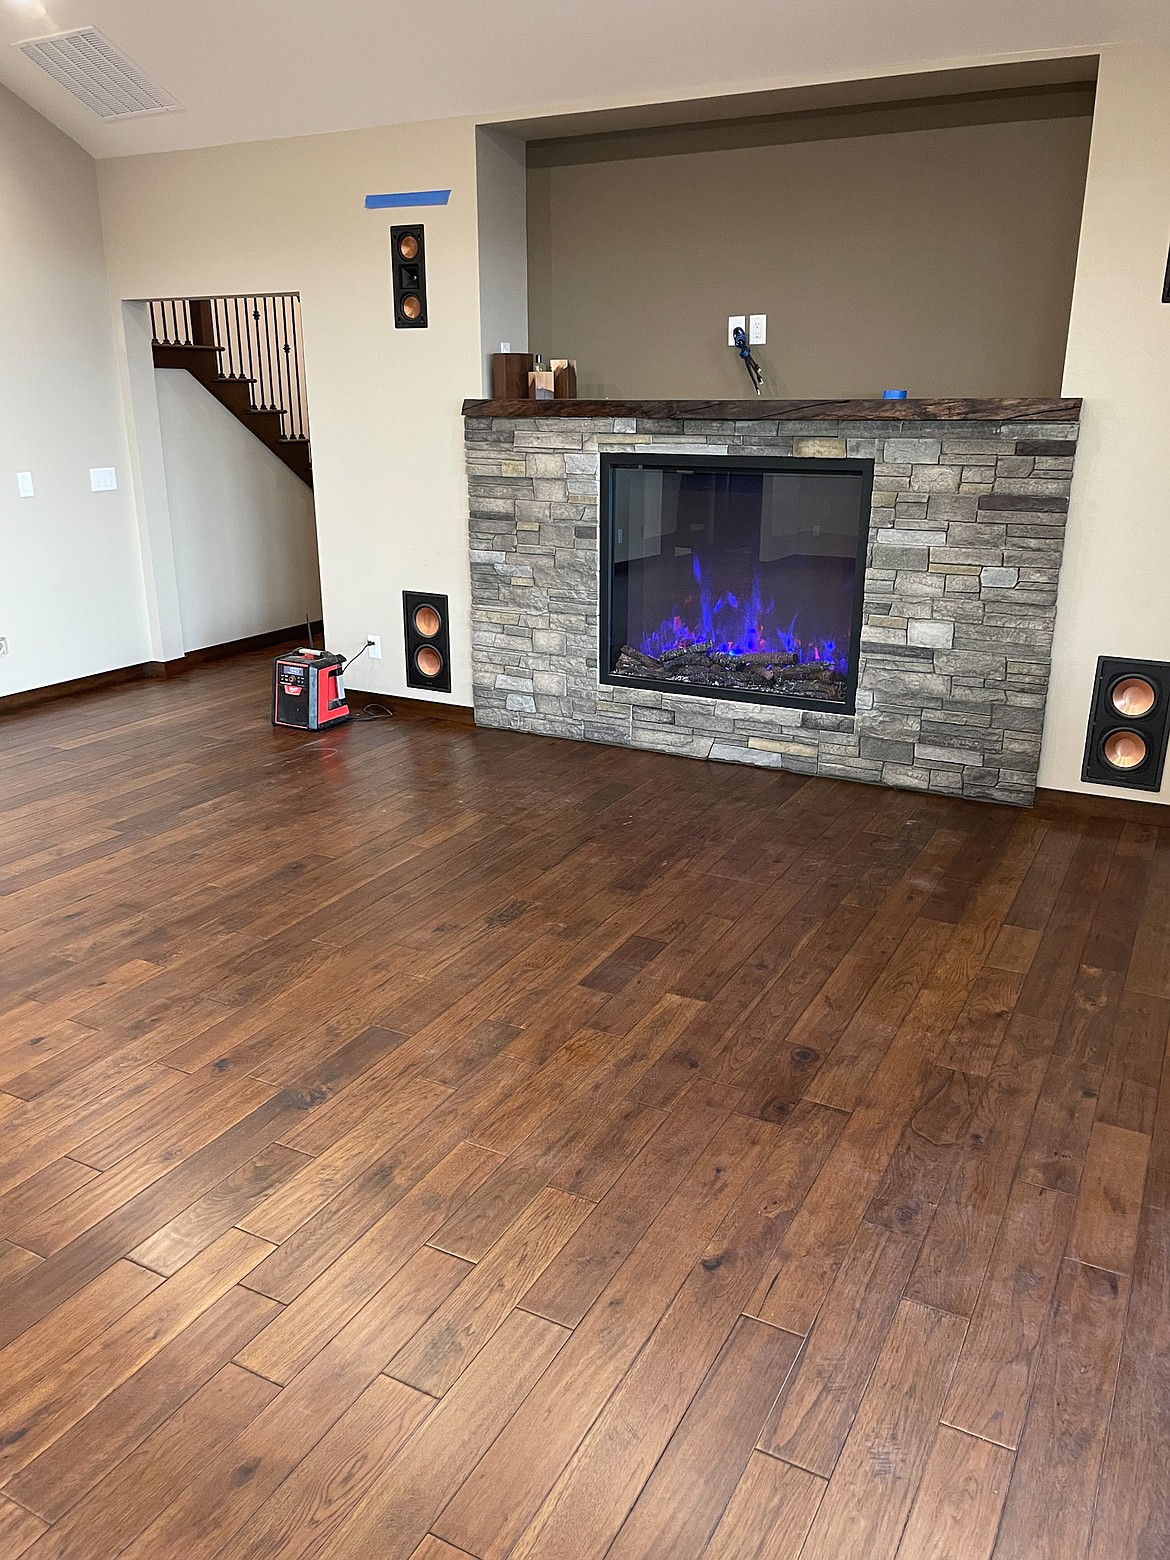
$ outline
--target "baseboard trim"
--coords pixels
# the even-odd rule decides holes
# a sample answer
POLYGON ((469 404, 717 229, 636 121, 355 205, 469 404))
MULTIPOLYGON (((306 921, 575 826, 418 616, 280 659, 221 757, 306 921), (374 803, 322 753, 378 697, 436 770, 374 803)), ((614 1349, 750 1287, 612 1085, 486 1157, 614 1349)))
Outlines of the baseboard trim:
POLYGON ((185 667, 198 666, 240 654, 287 644, 295 640, 299 646, 304 643, 306 626, 311 627, 313 639, 319 648, 324 643, 323 624, 319 621, 307 626, 304 622, 295 625, 192 651, 186 653, 180 664, 185 667))
POLYGON ((369 705, 380 705, 391 709, 396 716, 409 719, 422 718, 467 727, 475 726, 474 709, 468 706, 416 699, 361 690, 347 689, 347 700, 352 710, 359 712, 369 705))
MULTIPOLYGON (((234 656, 304 640, 305 623, 300 624, 188 652, 182 657, 169 661, 150 661, 28 690, 0 696, 0 715, 17 712, 68 697, 100 691, 111 687, 144 680, 167 679, 184 675, 199 666, 234 656)), ((314 634, 319 640, 324 636, 319 622, 312 625, 314 634)))
POLYGON ((1035 807, 1039 813, 1060 812, 1081 817, 1097 817, 1161 827, 1170 826, 1170 807, 1165 803, 1143 800, 1133 797, 1104 796, 1086 792, 1068 792, 1040 787, 1036 792, 1035 807))

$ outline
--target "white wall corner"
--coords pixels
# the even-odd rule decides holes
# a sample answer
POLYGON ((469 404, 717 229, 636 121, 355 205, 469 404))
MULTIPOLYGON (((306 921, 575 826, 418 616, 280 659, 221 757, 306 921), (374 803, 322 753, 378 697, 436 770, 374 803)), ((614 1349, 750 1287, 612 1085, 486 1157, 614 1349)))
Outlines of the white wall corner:
POLYGON ((165 662, 183 658, 184 638, 174 554, 154 365, 149 307, 144 303, 126 302, 118 309, 115 301, 115 315, 121 318, 116 340, 128 438, 134 505, 140 544, 152 659, 165 662))
POLYGON ((506 340, 514 352, 528 351, 527 202, 526 143, 488 126, 476 128, 476 175, 481 347, 484 395, 491 395, 490 357, 506 340))

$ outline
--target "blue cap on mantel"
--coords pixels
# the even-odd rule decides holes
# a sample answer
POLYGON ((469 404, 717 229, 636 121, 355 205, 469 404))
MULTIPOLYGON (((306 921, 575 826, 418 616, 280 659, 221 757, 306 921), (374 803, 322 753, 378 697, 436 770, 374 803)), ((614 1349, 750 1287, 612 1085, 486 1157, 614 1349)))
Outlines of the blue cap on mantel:
POLYGON ((904 389, 887 389, 882 392, 882 399, 887 400, 903 400, 907 398, 907 391, 904 389))

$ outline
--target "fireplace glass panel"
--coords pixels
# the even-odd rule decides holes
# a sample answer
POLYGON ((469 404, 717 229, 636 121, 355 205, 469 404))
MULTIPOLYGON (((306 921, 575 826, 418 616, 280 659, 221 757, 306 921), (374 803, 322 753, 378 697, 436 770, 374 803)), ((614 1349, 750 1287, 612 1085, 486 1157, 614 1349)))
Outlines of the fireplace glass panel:
POLYGON ((847 712, 854 706, 872 464, 862 461, 639 459, 614 455, 603 460, 603 547, 602 680, 719 697, 762 700, 847 712))

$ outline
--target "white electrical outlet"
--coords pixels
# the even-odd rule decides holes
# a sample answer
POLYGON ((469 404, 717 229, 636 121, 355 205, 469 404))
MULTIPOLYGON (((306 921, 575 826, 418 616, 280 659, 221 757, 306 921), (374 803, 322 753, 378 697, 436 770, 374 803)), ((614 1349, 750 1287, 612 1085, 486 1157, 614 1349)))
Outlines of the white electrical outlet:
POLYGON ((507 354, 511 352, 511 343, 503 340, 500 344, 500 353, 507 354))
POLYGON ((747 324, 747 316, 728 316, 728 334, 727 341, 729 346, 735 346, 734 333, 737 328, 746 330, 747 324))
POLYGON ((90 468, 91 492, 113 491, 117 489, 116 468, 90 468))
POLYGON ((23 498, 29 498, 34 496, 34 484, 31 472, 17 472, 18 495, 23 498))
POLYGON ((372 660, 378 660, 382 659, 382 653, 380 636, 368 635, 369 655, 372 660))
POLYGON ((0 657, 7 656, 9 653, 9 642, 7 636, 0 636, 0 657))
POLYGON ((767 314, 757 314, 749 317, 748 339, 750 345, 766 345, 767 333, 767 314))

